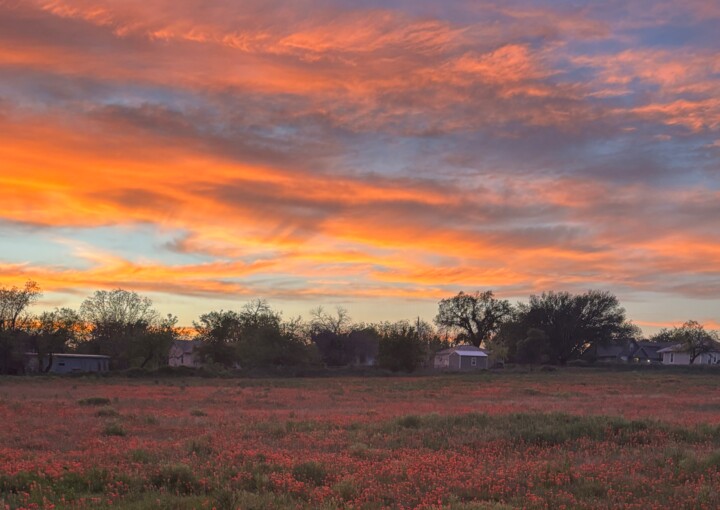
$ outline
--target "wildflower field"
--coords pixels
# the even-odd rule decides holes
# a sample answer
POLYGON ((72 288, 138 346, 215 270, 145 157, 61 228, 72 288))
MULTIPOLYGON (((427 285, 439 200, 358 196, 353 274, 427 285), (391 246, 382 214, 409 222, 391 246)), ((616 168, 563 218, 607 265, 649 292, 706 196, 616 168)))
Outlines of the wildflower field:
POLYGON ((703 371, 607 371, 591 369, 571 369, 558 371, 421 377, 228 380, 183 379, 0 378, 0 508, 248 509, 283 508, 449 508, 454 509, 559 508, 719 508, 720 500, 720 374, 703 371))

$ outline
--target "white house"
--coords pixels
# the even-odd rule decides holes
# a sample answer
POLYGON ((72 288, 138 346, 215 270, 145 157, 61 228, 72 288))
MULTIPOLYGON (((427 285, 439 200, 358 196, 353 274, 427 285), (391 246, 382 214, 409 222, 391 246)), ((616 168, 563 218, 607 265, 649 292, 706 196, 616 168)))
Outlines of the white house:
POLYGON ((42 360, 42 368, 41 368, 37 353, 26 353, 26 369, 28 373, 46 372, 58 374, 75 373, 106 372, 109 370, 110 357, 101 355, 79 354, 54 353, 44 356, 42 360), (49 368, 46 367, 50 364, 49 368))
POLYGON ((488 359, 488 353, 482 349, 471 345, 459 345, 452 348, 442 350, 436 353, 434 360, 434 368, 438 370, 471 371, 488 369, 489 364, 488 359))
POLYGON ((203 343, 198 340, 175 340, 171 346, 168 355, 168 362, 169 366, 178 367, 182 366, 189 367, 200 367, 202 364, 201 360, 197 352, 197 348, 203 343))
MULTIPOLYGON (((691 354, 680 344, 676 344, 657 351, 657 353, 662 355, 662 364, 667 365, 690 365, 691 354)), ((695 365, 716 365, 720 364, 720 348, 716 348, 709 352, 702 353, 696 357, 693 363, 695 365)))

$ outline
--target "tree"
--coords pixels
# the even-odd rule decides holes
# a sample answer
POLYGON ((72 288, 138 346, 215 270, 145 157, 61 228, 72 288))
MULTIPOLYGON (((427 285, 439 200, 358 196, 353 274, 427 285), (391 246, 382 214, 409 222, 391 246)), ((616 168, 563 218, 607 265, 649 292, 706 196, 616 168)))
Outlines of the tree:
POLYGON ((548 292, 538 296, 533 294, 527 304, 519 304, 514 320, 500 335, 509 343, 509 350, 519 360, 538 362, 544 357, 564 365, 569 359, 577 358, 593 345, 619 343, 637 335, 637 328, 626 320, 625 311, 620 305, 618 299, 610 293, 592 290, 583 294, 575 295, 565 292, 548 292))
POLYGON ((381 368, 385 368, 395 372, 402 370, 408 372, 414 371, 424 360, 426 353, 426 345, 420 337, 417 329, 406 322, 402 321, 392 324, 384 324, 379 326, 380 337, 378 359, 378 364, 381 368))
POLYGON ((13 331, 19 329, 25 322, 23 319, 28 308, 38 300, 42 295, 39 287, 37 283, 33 281, 27 281, 22 289, 14 286, 10 288, 0 287, 0 331, 13 331))
POLYGON ((29 339, 24 329, 30 322, 30 317, 27 309, 36 302, 41 296, 40 288, 36 282, 28 280, 22 288, 14 287, 0 287, 0 373, 22 373, 24 369, 24 362, 23 355, 28 345, 29 339))
POLYGON ((211 312, 200 317, 199 321, 194 323, 199 339, 203 341, 200 353, 206 360, 229 367, 240 365, 244 368, 299 365, 307 362, 310 354, 299 319, 283 321, 280 314, 272 310, 265 300, 254 300, 244 306, 240 312, 229 311, 211 312))
POLYGON ((90 328, 89 340, 83 344, 82 348, 96 354, 110 355, 112 364, 117 368, 129 368, 133 357, 133 345, 141 341, 150 330, 158 325, 159 314, 152 306, 152 302, 149 298, 141 296, 134 292, 121 289, 117 289, 110 291, 97 291, 80 305, 80 314, 90 328))
POLYGON ((340 306, 336 307, 336 311, 335 315, 325 312, 322 305, 310 311, 311 316, 310 327, 311 332, 329 332, 335 335, 341 335, 350 331, 352 321, 346 309, 340 306))
POLYGON ((435 321, 438 326, 456 335, 456 342, 468 341, 477 347, 486 342, 497 332, 503 322, 511 315, 512 309, 509 301, 496 299, 491 291, 468 294, 462 292, 451 298, 444 299, 439 302, 439 309, 435 321))
POLYGON ((200 356, 207 362, 219 364, 229 368, 235 365, 238 361, 237 351, 235 347, 240 341, 243 329, 241 317, 237 312, 220 310, 207 313, 200 316, 198 320, 192 323, 197 333, 197 339, 203 342, 199 350, 200 356))
POLYGON ((169 313, 167 316, 154 322, 142 332, 131 339, 130 350, 130 364, 139 366, 141 368, 152 366, 157 367, 167 363, 168 354, 173 342, 180 338, 177 327, 178 318, 169 313))
POLYGON ((703 325, 693 320, 688 320, 681 327, 677 327, 670 329, 664 329, 652 338, 653 341, 672 342, 680 345, 682 350, 690 355, 690 364, 694 364, 696 358, 705 353, 718 349, 718 343, 720 340, 718 333, 714 331, 706 331, 703 325))

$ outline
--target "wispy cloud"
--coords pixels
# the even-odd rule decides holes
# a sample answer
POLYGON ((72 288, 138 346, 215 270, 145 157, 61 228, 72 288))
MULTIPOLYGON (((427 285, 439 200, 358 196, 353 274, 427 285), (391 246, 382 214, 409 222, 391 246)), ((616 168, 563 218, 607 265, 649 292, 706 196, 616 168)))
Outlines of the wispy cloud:
POLYGON ((379 7, 342 1, 302 2, 212 2, 40 0, 0 3, 0 185, 5 192, 0 219, 8 225, 30 225, 48 232, 90 232, 101 227, 119 230, 144 225, 184 234, 154 248, 153 257, 135 261, 110 250, 75 251, 76 264, 36 262, 30 250, 23 264, 1 259, 0 283, 32 276, 52 290, 131 286, 139 290, 204 297, 261 294, 289 300, 356 299, 436 299, 461 288, 493 288, 510 297, 553 288, 578 289, 599 286, 627 296, 651 292, 686 299, 720 300, 720 233, 715 220, 719 211, 720 48, 709 21, 720 18, 716 2, 609 2, 577 7, 555 2, 450 2, 441 10, 423 2, 392 1, 379 7), (203 257, 201 263, 177 263, 176 255, 203 257))

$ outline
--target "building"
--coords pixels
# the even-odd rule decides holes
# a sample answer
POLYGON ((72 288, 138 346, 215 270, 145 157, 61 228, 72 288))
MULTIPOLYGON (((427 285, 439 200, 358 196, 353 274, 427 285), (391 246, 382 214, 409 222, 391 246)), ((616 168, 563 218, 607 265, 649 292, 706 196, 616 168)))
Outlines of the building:
POLYGON ((662 355, 659 351, 673 344, 638 340, 632 339, 623 344, 603 345, 595 345, 582 357, 588 361, 600 363, 627 363, 656 364, 662 363, 662 355))
POLYGON ((477 347, 470 345, 459 345, 454 347, 437 352, 434 359, 434 368, 437 370, 462 371, 472 371, 489 369, 489 357, 487 352, 477 347))
MULTIPOLYGON (((662 365, 691 365, 691 354, 682 344, 675 344, 659 350, 658 353, 662 355, 662 365)), ((720 365, 720 346, 716 346, 713 350, 698 355, 692 363, 694 365, 720 365)))
POLYGON ((168 365, 174 367, 179 367, 181 366, 194 368, 202 366, 202 362, 198 353, 198 349, 202 343, 200 340, 176 340, 171 345, 168 356, 168 365))
POLYGON ((109 369, 110 357, 102 355, 78 354, 52 353, 43 357, 42 369, 40 365, 37 353, 26 353, 26 371, 29 373, 37 373, 41 372, 46 373, 62 374, 73 373, 96 373, 107 372, 109 369), (50 366, 48 370, 48 363, 50 366))

